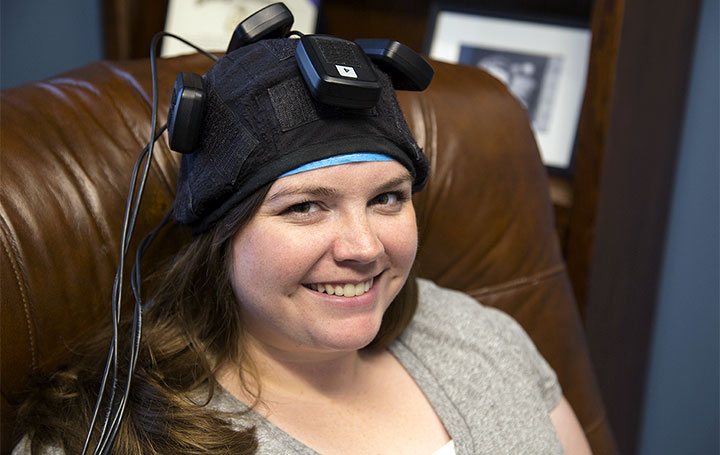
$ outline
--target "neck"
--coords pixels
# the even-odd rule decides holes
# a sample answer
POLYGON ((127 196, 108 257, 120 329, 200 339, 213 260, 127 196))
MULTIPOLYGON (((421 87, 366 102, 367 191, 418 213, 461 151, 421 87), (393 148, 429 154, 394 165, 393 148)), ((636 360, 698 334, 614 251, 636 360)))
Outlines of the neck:
POLYGON ((251 360, 251 367, 244 366, 243 371, 253 373, 240 375, 240 367, 236 365, 226 365, 220 368, 216 376, 221 385, 234 395, 249 404, 260 394, 263 401, 291 398, 295 400, 310 401, 336 401, 344 398, 357 396, 358 391, 363 388, 363 373, 375 356, 371 353, 355 351, 343 352, 291 352, 277 350, 262 344, 248 340, 247 348, 248 356, 251 360))

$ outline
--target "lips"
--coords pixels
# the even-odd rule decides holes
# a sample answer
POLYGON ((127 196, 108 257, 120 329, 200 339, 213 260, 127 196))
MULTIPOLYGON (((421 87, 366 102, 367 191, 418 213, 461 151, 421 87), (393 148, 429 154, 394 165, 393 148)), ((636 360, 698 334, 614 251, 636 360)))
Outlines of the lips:
POLYGON ((368 280, 360 283, 314 283, 306 285, 309 288, 317 292, 324 293, 331 295, 349 297, 353 297, 362 295, 368 291, 373 286, 374 278, 368 280))

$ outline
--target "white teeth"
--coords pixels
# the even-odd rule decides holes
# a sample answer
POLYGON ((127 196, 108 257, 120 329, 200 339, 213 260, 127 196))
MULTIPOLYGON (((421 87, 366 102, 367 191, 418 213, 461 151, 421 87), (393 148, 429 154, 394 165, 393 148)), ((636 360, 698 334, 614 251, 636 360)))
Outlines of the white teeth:
POLYGON ((321 293, 325 293, 332 295, 351 297, 363 295, 366 292, 372 287, 374 279, 371 279, 358 284, 347 283, 342 285, 322 284, 310 284, 308 285, 311 289, 321 293))
POLYGON ((354 286, 353 287, 353 293, 358 296, 363 294, 365 291, 365 287, 363 283, 361 283, 354 286))

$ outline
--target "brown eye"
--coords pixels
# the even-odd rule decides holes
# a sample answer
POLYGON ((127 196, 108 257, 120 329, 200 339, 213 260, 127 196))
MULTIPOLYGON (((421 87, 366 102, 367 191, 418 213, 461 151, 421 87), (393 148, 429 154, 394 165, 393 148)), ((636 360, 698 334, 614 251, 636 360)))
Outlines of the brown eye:
POLYGON ((301 203, 295 204, 287 208, 283 213, 292 215, 294 214, 298 215, 302 215, 311 214, 319 209, 318 203, 310 201, 306 201, 301 203))
POLYGON ((371 204, 378 205, 395 205, 403 202, 407 200, 407 196, 401 192, 387 192, 379 195, 374 198, 371 202, 371 204))

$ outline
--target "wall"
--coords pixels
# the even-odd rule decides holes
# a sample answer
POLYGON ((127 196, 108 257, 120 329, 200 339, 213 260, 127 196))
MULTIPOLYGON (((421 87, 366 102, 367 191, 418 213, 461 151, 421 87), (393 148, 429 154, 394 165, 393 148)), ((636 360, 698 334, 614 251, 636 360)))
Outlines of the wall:
POLYGON ((46 78, 63 71, 100 59, 102 55, 102 46, 100 0, 57 1, 53 0, 1 0, 0 5, 0 87, 7 88, 29 81, 46 78))
POLYGON ((718 25, 720 18, 717 0, 704 0, 702 5, 673 195, 654 332, 639 449, 640 455, 671 454, 720 454, 718 438, 719 418, 719 339, 720 302, 719 279, 720 275, 718 234, 719 226, 719 190, 718 186, 720 143, 718 134, 720 97, 718 89, 720 78, 718 67, 719 45, 718 25))

